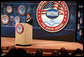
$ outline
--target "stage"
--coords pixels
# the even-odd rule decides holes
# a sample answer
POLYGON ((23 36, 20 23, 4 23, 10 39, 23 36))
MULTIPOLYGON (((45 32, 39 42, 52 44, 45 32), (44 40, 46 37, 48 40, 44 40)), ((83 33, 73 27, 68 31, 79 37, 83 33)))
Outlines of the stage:
POLYGON ((45 40, 41 40, 33 39, 32 41, 32 45, 30 46, 23 46, 25 47, 21 46, 15 46, 15 39, 16 38, 5 37, 1 37, 1 46, 3 50, 3 52, 7 53, 12 45, 13 46, 14 46, 17 48, 22 48, 29 52, 34 52, 35 54, 35 52, 38 48, 42 49, 45 54, 44 53, 44 55, 48 54, 46 55, 50 55, 53 50, 58 50, 58 51, 63 47, 67 50, 68 50, 69 53, 77 49, 78 48, 80 48, 82 51, 83 53, 83 44, 82 44, 75 42, 59 41, 45 40))

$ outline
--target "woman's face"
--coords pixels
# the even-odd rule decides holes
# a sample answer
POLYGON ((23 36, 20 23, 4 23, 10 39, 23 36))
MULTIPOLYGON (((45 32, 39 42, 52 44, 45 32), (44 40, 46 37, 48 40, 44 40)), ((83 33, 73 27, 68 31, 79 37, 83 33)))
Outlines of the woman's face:
POLYGON ((28 13, 27 15, 27 19, 30 19, 30 15, 28 13))

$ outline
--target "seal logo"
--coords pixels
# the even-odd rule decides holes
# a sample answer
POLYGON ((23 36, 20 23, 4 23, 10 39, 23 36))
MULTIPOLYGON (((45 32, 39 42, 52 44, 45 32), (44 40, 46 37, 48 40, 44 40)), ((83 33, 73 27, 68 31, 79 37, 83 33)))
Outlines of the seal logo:
POLYGON ((26 11, 26 8, 22 5, 18 7, 18 12, 20 15, 24 15, 26 11))
POLYGON ((13 12, 12 11, 12 7, 11 6, 7 6, 6 12, 7 11, 9 13, 13 12))
POLYGON ((19 24, 20 20, 20 17, 18 16, 16 16, 14 20, 16 24, 17 21, 19 24))
POLYGON ((16 27, 16 31, 20 34, 23 32, 24 28, 22 24, 17 24, 16 27))
POLYGON ((6 15, 2 15, 1 20, 2 23, 4 24, 8 24, 9 20, 9 17, 6 15))
POLYGON ((69 18, 69 10, 67 4, 63 1, 41 1, 38 6, 37 11, 37 15, 36 13, 37 17, 37 20, 39 24, 45 31, 52 32, 57 32, 61 30, 67 25, 69 18))

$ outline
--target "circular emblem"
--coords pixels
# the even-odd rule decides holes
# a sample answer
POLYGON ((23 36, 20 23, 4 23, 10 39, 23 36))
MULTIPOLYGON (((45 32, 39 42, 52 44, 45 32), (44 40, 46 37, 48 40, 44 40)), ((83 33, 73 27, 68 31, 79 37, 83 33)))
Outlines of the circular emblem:
POLYGON ((18 12, 20 15, 24 15, 26 11, 26 8, 22 5, 18 7, 18 12))
POLYGON ((37 14, 37 20, 39 24, 45 31, 52 32, 57 32, 63 29, 66 25, 69 19, 69 12, 67 4, 63 1, 41 1, 39 5, 38 4, 37 12, 36 16, 37 14))
POLYGON ((12 11, 12 7, 11 6, 7 6, 6 12, 7 11, 9 13, 13 12, 12 11))
POLYGON ((24 28, 22 24, 17 24, 16 27, 16 31, 20 34, 23 32, 24 28))
POLYGON ((14 20, 16 24, 18 22, 19 24, 20 20, 20 17, 18 16, 16 16, 14 20))
POLYGON ((1 21, 3 24, 7 24, 9 21, 9 17, 6 15, 2 15, 1 20, 1 21))

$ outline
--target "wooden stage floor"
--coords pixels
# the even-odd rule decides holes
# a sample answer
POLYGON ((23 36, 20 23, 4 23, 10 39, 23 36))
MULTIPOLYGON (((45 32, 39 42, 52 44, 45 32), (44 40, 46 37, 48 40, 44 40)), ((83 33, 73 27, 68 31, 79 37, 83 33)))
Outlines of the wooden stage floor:
MULTIPOLYGON (((76 50, 78 48, 80 48, 83 52, 83 44, 82 44, 75 42, 71 42, 63 41, 59 41, 45 40, 41 40, 33 39, 32 44, 31 46, 25 46, 27 47, 19 46, 14 46, 17 48, 22 48, 27 50, 36 51, 34 50, 39 48, 42 49, 47 52, 47 51, 50 52, 53 50, 59 50, 63 47, 67 50, 71 50, 69 51, 76 50)), ((6 47, 10 47, 15 45, 15 38, 10 38, 6 37, 8 38, 5 37, 1 37, 1 45, 2 49, 6 47)))

